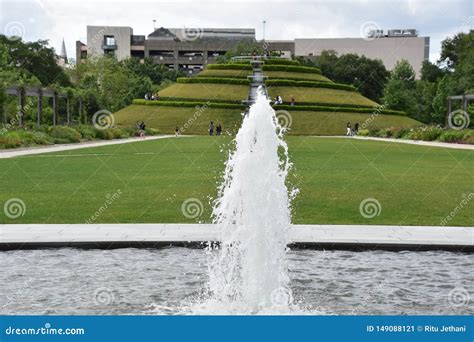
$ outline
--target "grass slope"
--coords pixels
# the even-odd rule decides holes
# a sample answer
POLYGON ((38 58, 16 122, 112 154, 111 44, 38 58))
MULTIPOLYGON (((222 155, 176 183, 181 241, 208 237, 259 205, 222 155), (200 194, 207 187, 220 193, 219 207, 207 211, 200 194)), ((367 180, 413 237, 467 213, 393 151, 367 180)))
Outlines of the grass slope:
POLYGON ((361 105, 372 106, 376 106, 376 103, 357 92, 342 90, 319 88, 291 87, 283 86, 270 86, 268 89, 269 94, 273 99, 279 94, 285 102, 290 102, 291 96, 295 97, 296 104, 300 103, 309 102, 334 103, 361 105))
MULTIPOLYGON (((305 73, 288 72, 280 71, 265 71, 264 74, 270 78, 268 79, 278 79, 301 80, 306 80, 324 82, 333 82, 321 74, 305 73)), ((201 77, 224 77, 246 78, 247 76, 252 74, 251 70, 230 70, 206 69, 201 72, 196 76, 201 77)))
POLYGON ((200 110, 193 107, 160 107, 140 105, 131 105, 119 111, 114 114, 115 122, 118 126, 134 126, 137 120, 146 122, 147 127, 159 129, 163 134, 174 134, 176 126, 184 129, 183 134, 202 135, 207 134, 209 122, 212 121, 216 123, 220 122, 225 133, 227 131, 234 135, 240 126, 242 117, 241 110, 235 109, 231 109, 209 108, 200 110), (188 124, 186 129, 185 124, 188 124))
MULTIPOLYGON (((209 196, 215 196, 230 140, 224 137, 197 137, 193 138, 175 138, 61 152, 0 160, 1 204, 11 198, 21 198, 26 204, 25 216, 10 220, 1 212, 0 223, 83 223, 98 211, 110 197, 120 189, 121 194, 94 222, 209 222, 210 213, 209 196), (181 205, 187 198, 198 198, 203 204, 203 213, 198 219, 186 219, 181 212, 181 205)), ((294 203, 294 222, 312 224, 367 224, 438 225, 463 199, 463 195, 472 192, 474 154, 469 151, 337 138, 288 137, 289 150, 296 169, 288 181, 302 190, 294 203), (381 214, 372 219, 362 217, 359 212, 359 203, 366 198, 376 198, 382 206, 381 214)), ((468 203, 451 221, 451 225, 472 225, 474 203, 468 203)))
POLYGON ((200 83, 198 84, 187 84, 177 83, 160 91, 159 95, 163 97, 177 97, 181 98, 204 99, 231 100, 243 100, 247 98, 249 87, 248 85, 213 84, 200 83))
MULTIPOLYGON (((181 127, 192 120, 190 126, 184 130, 184 134, 203 135, 207 134, 207 128, 210 121, 221 122, 225 131, 235 134, 241 124, 241 109, 228 109, 210 108, 203 110, 197 110, 193 107, 176 107, 131 105, 115 113, 115 122, 118 126, 133 127, 138 120, 144 121, 148 127, 155 128, 166 134, 173 134, 176 126, 181 127)), ((416 126, 421 123, 408 117, 391 115, 383 115, 373 116, 369 114, 364 114, 341 112, 321 112, 293 111, 290 108, 291 124, 289 135, 338 135, 345 134, 345 129, 347 122, 365 124, 367 129, 374 129, 394 127, 407 127, 416 126)), ((287 115, 283 111, 282 115, 287 115)))

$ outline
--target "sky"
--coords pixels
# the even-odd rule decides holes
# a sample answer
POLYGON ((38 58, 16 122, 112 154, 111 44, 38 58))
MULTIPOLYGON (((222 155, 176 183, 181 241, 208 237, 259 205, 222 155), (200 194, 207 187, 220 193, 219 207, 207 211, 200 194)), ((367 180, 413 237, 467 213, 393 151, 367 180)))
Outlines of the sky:
POLYGON ((265 19, 265 38, 275 40, 301 38, 329 38, 360 37, 365 34, 367 28, 393 29, 398 28, 413 28, 419 30, 419 36, 430 36, 430 60, 435 62, 439 56, 441 40, 460 32, 466 32, 474 26, 474 0, 384 0, 300 1, 296 0, 264 1, 245 0, 241 1, 178 1, 144 0, 140 1, 120 0, 61 0, 0 0, 0 29, 3 34, 21 36, 25 40, 30 41, 47 38, 59 54, 63 38, 65 39, 68 57, 75 57, 75 40, 86 42, 86 25, 131 26, 135 35, 147 35, 153 31, 153 20, 156 20, 156 27, 200 28, 209 27, 256 28, 257 39, 262 39, 263 23, 265 19))

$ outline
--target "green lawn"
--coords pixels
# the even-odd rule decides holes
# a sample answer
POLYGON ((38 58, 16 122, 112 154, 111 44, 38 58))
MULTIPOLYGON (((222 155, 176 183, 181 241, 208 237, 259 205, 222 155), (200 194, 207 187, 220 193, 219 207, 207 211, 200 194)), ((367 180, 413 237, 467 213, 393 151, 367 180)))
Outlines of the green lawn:
POLYGON ((274 98, 278 95, 282 96, 284 102, 290 102, 291 96, 295 97, 296 104, 306 102, 310 102, 342 104, 349 104, 360 105, 375 106, 378 104, 357 92, 336 89, 320 88, 292 87, 282 86, 272 86, 267 88, 271 98, 274 98))
MULTIPOLYGON (((306 80, 324 82, 333 82, 321 74, 307 73, 286 72, 282 71, 265 71, 264 75, 269 77, 269 79, 279 79, 302 80, 306 80)), ((246 78, 247 76, 252 74, 252 70, 228 70, 210 69, 206 69, 199 73, 199 77, 208 77, 239 78, 246 78)))
MULTIPOLYGON (((148 127, 155 128, 166 134, 173 134, 176 126, 181 127, 188 122, 192 122, 183 134, 206 135, 208 127, 210 121, 220 122, 225 131, 235 134, 239 127, 242 119, 241 110, 210 108, 198 112, 194 107, 176 107, 132 105, 119 111, 114 114, 116 124, 127 127, 134 126, 137 120, 144 121, 148 127)), ((416 126, 421 123, 408 117, 392 115, 385 115, 371 116, 371 114, 335 112, 318 112, 290 111, 292 121, 290 135, 340 135, 345 134, 347 122, 366 124, 366 128, 376 129, 394 127, 407 127, 416 126)))
POLYGON ((126 107, 118 112, 114 113, 115 123, 120 126, 135 126, 136 120, 144 121, 148 127, 159 129, 163 134, 174 134, 176 126, 184 129, 183 134, 202 135, 207 135, 209 122, 212 121, 215 123, 220 122, 224 130, 234 135, 240 126, 242 118, 241 114, 242 110, 234 109, 209 108, 198 111, 195 107, 172 107, 158 106, 132 105, 126 107), (184 124, 188 125, 187 129, 184 124))
MULTIPOLYGON (((104 205, 109 197, 120 190, 122 192, 94 222, 208 222, 210 213, 209 196, 215 196, 230 139, 222 137, 196 137, 192 138, 175 138, 14 158, 0 160, 1 189, 0 200, 1 205, 11 198, 18 198, 24 201, 26 208, 25 216, 11 220, 0 211, 0 223, 83 223, 104 205), (204 210, 199 219, 186 219, 181 212, 181 205, 187 198, 196 198, 203 202, 204 210)), ((295 169, 288 182, 298 186, 301 191, 294 204, 294 223, 322 224, 369 224, 438 225, 469 193, 474 192, 474 153, 470 151, 338 138, 287 137, 295 169), (382 207, 380 215, 372 219, 362 217, 359 212, 359 203, 366 198, 376 198, 382 207)), ((474 202, 470 202, 453 217, 452 225, 473 225, 474 202)))
POLYGON ((193 84, 176 83, 158 92, 161 97, 170 97, 189 98, 196 99, 237 100, 241 101, 246 99, 248 95, 249 85, 216 84, 203 83, 193 84))

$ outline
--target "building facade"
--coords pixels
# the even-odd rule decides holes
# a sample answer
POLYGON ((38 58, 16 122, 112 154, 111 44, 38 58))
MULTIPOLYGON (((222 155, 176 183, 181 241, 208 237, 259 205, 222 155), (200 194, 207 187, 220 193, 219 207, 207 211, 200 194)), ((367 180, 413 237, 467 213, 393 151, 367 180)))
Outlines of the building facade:
POLYGON ((200 72, 207 63, 215 63, 217 58, 236 46, 243 41, 255 41, 255 29, 217 29, 213 28, 197 29, 159 28, 147 36, 141 35, 134 35, 131 27, 87 26, 87 45, 77 40, 76 45, 76 58, 78 63, 86 58, 93 58, 108 55, 114 55, 119 61, 131 57, 141 58, 152 57, 155 63, 167 65, 171 69, 182 70, 190 74, 200 72))
MULTIPOLYGON (((119 60, 131 57, 145 58, 150 57, 157 63, 166 65, 170 68, 177 70, 182 70, 191 75, 200 71, 207 63, 215 63, 217 58, 238 45, 241 41, 250 41, 255 42, 255 29, 241 28, 206 28, 202 29, 188 28, 158 28, 148 35, 134 35, 131 27, 87 26, 87 45, 77 40, 76 45, 76 57, 77 63, 86 58, 92 58, 107 55, 114 55, 119 60)), ((373 59, 380 59, 388 70, 392 70, 398 60, 405 59, 410 63, 419 77, 423 61, 429 58, 430 37, 419 37, 417 31, 412 29, 404 30, 395 29, 386 31, 380 30, 370 31, 366 38, 297 38, 293 40, 272 40, 260 41, 264 49, 268 51, 276 51, 288 58, 292 56, 314 57, 326 50, 335 50, 339 55, 353 53, 373 59)))

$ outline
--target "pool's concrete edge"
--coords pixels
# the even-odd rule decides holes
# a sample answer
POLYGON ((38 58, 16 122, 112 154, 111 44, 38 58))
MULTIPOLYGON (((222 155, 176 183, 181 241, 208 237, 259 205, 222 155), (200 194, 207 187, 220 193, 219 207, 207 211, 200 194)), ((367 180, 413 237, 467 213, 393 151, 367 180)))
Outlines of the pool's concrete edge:
MULTIPOLYGON (((214 242, 219 242, 219 231, 217 226, 210 224, 5 224, 0 226, 0 250, 9 250, 43 248, 58 248, 65 247, 110 249, 117 248, 154 248, 170 246, 203 247, 207 246, 209 241, 214 242)), ((361 225, 293 225, 290 230, 289 237, 289 246, 293 248, 368 250, 445 250, 465 252, 474 252, 474 227, 401 226, 361 225)))

